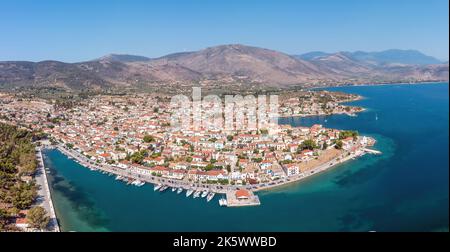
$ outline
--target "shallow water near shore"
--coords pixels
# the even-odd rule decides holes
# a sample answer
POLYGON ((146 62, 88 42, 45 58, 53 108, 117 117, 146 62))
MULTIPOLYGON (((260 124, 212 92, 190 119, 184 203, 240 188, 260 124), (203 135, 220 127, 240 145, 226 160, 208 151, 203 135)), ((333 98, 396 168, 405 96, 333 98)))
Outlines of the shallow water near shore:
POLYGON ((370 86, 333 88, 328 89, 363 95, 365 99, 350 103, 369 109, 355 117, 336 115, 326 117, 282 118, 279 123, 309 126, 317 122, 331 128, 358 130, 361 134, 375 137, 378 142, 374 148, 382 151, 383 155, 366 155, 339 165, 326 172, 318 174, 304 180, 272 190, 258 193, 262 204, 258 207, 228 208, 220 207, 217 202, 218 196, 209 203, 203 198, 186 198, 184 192, 179 195, 169 190, 162 193, 153 191, 152 185, 137 187, 113 180, 115 176, 109 176, 84 168, 55 149, 43 152, 46 167, 50 168, 49 180, 56 213, 63 231, 371 231, 448 231, 449 189, 448 179, 449 163, 448 152, 449 110, 448 84, 435 84, 370 86))

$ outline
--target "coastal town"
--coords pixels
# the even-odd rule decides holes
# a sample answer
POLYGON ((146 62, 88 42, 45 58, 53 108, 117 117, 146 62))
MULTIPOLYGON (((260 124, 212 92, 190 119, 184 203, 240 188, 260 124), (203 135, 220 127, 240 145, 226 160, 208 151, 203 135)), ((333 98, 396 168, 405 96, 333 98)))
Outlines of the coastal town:
MULTIPOLYGON (((224 196, 218 201, 221 206, 242 206, 259 205, 260 202, 255 192, 295 182, 332 167, 347 160, 369 153, 380 153, 368 148, 374 145, 375 139, 365 136, 360 136, 356 131, 331 129, 318 124, 309 127, 285 125, 252 130, 219 130, 191 129, 183 131, 171 129, 171 116, 174 112, 169 103, 168 97, 146 94, 118 96, 106 95, 94 96, 74 104, 36 98, 24 98, 5 93, 0 95, 0 122, 11 124, 41 134, 45 140, 38 142, 44 148, 56 148, 87 168, 112 175, 130 185, 141 186, 146 183, 154 184, 154 191, 171 190, 178 193, 185 191, 186 196, 202 197, 210 201, 217 193, 224 196)), ((324 91, 308 91, 300 94, 282 96, 280 108, 280 116, 304 116, 334 114, 347 114, 353 116, 364 109, 344 105, 340 103, 360 99, 362 97, 324 91)))

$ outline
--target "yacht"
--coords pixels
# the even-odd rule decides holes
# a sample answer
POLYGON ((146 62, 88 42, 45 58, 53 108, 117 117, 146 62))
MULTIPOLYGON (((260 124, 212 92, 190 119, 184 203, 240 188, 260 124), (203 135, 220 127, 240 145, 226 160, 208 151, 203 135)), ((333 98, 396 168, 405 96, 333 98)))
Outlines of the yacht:
POLYGON ((183 187, 182 189, 181 187, 177 189, 177 194, 179 194, 183 191, 183 187))
POLYGON ((219 205, 222 206, 227 206, 227 202, 225 198, 221 198, 219 201, 219 205))
POLYGON ((115 179, 115 180, 119 180, 123 178, 122 176, 118 175, 117 175, 115 179))
POLYGON ((193 196, 195 198, 199 197, 201 192, 202 191, 196 191, 193 196))
POLYGON ((193 192, 194 191, 190 189, 186 191, 186 197, 189 197, 193 192))
POLYGON ((161 184, 158 184, 154 186, 154 191, 160 190, 159 189, 163 186, 161 184))
POLYGON ((160 188, 160 192, 162 192, 166 190, 167 188, 168 190, 168 186, 164 186, 160 188))
POLYGON ((215 195, 215 193, 214 192, 210 192, 207 197, 207 202, 211 201, 214 197, 215 195))
POLYGON ((207 196, 209 192, 207 191, 203 191, 201 195, 202 199, 203 198, 207 196))
POLYGON ((177 190, 176 187, 172 187, 171 190, 173 192, 175 192, 177 190))

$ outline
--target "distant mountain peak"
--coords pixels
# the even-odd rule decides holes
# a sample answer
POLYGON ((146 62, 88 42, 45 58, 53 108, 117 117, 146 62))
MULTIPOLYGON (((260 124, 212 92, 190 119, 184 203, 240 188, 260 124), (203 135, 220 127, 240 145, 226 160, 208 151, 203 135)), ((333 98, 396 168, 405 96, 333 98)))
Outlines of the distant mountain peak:
POLYGON ((370 52, 360 51, 348 52, 326 53, 318 51, 311 52, 299 55, 295 55, 295 57, 300 59, 307 60, 311 60, 324 59, 325 57, 334 56, 340 57, 344 56, 350 59, 366 63, 373 64, 377 64, 384 65, 382 64, 407 65, 421 65, 440 64, 444 63, 439 60, 431 56, 426 55, 419 51, 410 49, 406 50, 400 49, 387 49, 389 50, 370 52))
POLYGON ((54 61, 30 62, 16 61, 0 62, 0 88, 7 88, 30 85, 43 87, 54 86, 75 89, 123 87, 141 87, 158 85, 178 87, 180 83, 184 85, 192 85, 200 83, 204 85, 252 85, 262 84, 283 86, 288 85, 297 85, 316 86, 341 83, 377 83, 403 81, 425 81, 448 80, 448 64, 440 64, 438 60, 414 50, 401 50, 395 49, 378 52, 366 52, 362 51, 329 53, 317 51, 301 55, 288 55, 279 51, 240 44, 228 44, 210 47, 197 51, 173 53, 159 58, 149 58, 142 56, 123 54, 110 54, 91 61, 75 63, 67 63, 54 61))
POLYGON ((132 62, 147 61, 151 60, 150 58, 143 56, 134 55, 124 54, 108 54, 96 60, 116 61, 119 62, 132 62))

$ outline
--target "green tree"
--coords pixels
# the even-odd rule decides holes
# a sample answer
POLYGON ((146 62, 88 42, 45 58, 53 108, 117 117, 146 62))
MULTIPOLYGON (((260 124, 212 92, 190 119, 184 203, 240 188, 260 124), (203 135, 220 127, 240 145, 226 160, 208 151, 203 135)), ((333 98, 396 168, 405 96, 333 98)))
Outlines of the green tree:
POLYGON ((131 155, 130 158, 130 159, 133 163, 142 164, 144 159, 147 154, 147 151, 146 150, 142 150, 137 152, 136 152, 131 155))
POLYGON ((343 142, 341 140, 337 140, 335 144, 335 148, 338 149, 342 149, 343 145, 343 142))
POLYGON ((156 141, 155 140, 153 136, 149 135, 145 135, 143 139, 145 143, 148 143, 156 141))
POLYGON ((206 171, 210 171, 210 170, 214 169, 214 165, 210 163, 211 164, 208 164, 205 168, 206 171))
POLYGON ((27 220, 31 227, 35 228, 42 229, 46 228, 50 220, 47 214, 45 209, 39 206, 36 206, 29 210, 27 216, 26 215, 27 220))
POLYGON ((0 231, 4 231, 7 224, 7 220, 9 216, 6 210, 0 208, 0 231))
POLYGON ((297 152, 301 152, 303 150, 313 150, 318 147, 317 146, 313 140, 309 139, 304 141, 303 141, 299 147, 298 148, 297 152))
POLYGON ((348 137, 352 137, 355 141, 358 135, 358 132, 357 131, 353 131, 347 130, 349 131, 344 131, 340 132, 339 137, 339 139, 344 139, 348 137))

